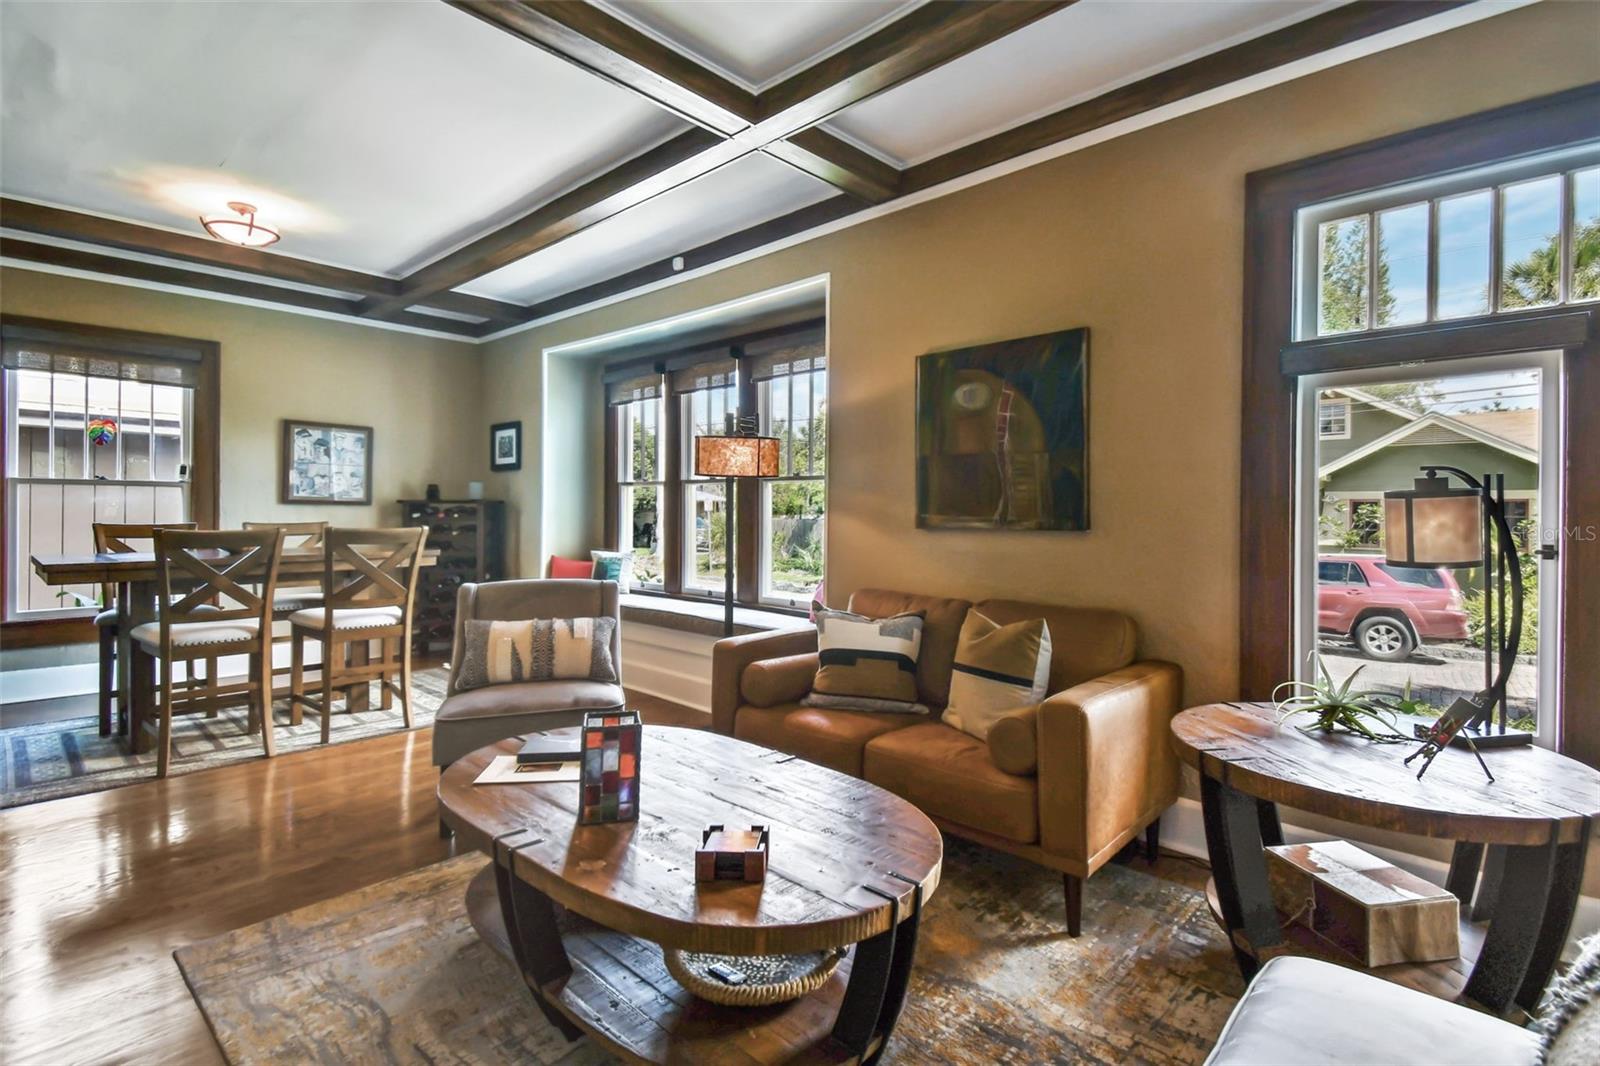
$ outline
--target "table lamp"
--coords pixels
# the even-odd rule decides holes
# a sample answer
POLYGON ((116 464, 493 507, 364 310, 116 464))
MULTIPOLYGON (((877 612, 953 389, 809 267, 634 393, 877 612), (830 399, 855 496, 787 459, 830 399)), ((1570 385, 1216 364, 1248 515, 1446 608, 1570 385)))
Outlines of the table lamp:
POLYGON ((727 434, 695 437, 694 472, 699 477, 720 477, 725 479, 725 605, 724 636, 733 635, 735 537, 734 492, 735 478, 776 478, 780 471, 780 438, 757 435, 753 419, 741 419, 733 422, 727 434))

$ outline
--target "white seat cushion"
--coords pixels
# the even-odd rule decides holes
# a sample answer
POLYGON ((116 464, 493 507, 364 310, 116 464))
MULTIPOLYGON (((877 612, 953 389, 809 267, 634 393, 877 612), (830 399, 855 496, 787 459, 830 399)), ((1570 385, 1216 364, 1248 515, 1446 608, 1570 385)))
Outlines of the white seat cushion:
MULTIPOLYGON (((256 639, 258 631, 258 623, 251 619, 238 619, 226 621, 178 623, 171 627, 173 647, 192 647, 206 645, 234 643, 256 639)), ((160 649, 160 622, 148 622, 135 627, 129 635, 136 641, 150 649, 160 649)))
MULTIPOLYGON (((336 609, 333 613, 335 630, 342 631, 381 628, 399 625, 402 621, 403 616, 401 607, 383 607, 379 608, 358 608, 336 609)), ((325 611, 322 607, 296 611, 289 616, 290 622, 296 626, 321 630, 325 621, 325 611)))
POLYGON ((1272 959, 1262 967, 1233 1011, 1207 1061, 1208 1066, 1261 1066, 1376 1063, 1412 1066, 1531 1066, 1539 1059, 1537 1034, 1477 1011, 1360 972, 1315 959, 1285 956, 1272 959))
POLYGON ((101 611, 95 615, 93 620, 95 625, 100 627, 113 626, 117 625, 118 619, 118 611, 115 607, 101 611))
POLYGON ((307 588, 282 590, 275 593, 273 605, 273 614, 278 617, 285 617, 305 609, 320 608, 323 603, 323 594, 320 590, 307 588))

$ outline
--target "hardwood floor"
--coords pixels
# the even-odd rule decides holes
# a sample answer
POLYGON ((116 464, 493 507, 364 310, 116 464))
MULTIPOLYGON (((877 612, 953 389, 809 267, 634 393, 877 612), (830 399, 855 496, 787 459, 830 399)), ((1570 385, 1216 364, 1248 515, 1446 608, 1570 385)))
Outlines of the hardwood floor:
MULTIPOLYGON (((222 1060, 171 956, 175 948, 432 863, 452 854, 452 844, 439 839, 434 791, 438 775, 430 760, 431 730, 426 729, 210 770, 0 812, 0 1060, 9 1066, 114 1062, 208 1064, 222 1060)), ((636 694, 632 701, 652 723, 709 725, 709 715, 636 694)))

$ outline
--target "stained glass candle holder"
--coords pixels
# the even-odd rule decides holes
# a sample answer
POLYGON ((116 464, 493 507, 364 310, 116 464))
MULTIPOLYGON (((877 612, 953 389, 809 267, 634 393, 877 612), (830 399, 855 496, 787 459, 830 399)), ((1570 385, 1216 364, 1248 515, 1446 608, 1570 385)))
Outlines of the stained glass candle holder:
POLYGON ((643 723, 636 711, 616 712, 592 712, 585 715, 582 731, 582 749, 580 825, 636 821, 639 813, 639 769, 643 723))

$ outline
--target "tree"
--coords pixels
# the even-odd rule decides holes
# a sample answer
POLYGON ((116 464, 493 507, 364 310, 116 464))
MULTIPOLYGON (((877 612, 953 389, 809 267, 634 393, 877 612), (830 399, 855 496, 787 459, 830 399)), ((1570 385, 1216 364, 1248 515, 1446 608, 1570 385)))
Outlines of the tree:
MULTIPOLYGON (((1328 334, 1366 329, 1367 324, 1369 219, 1364 218, 1323 226, 1319 264, 1320 280, 1319 333, 1328 334)), ((1393 313, 1396 302, 1390 279, 1387 250, 1380 237, 1377 257, 1376 280, 1376 316, 1379 323, 1385 322, 1393 313)))
MULTIPOLYGON (((1559 299, 1561 270, 1560 237, 1553 233, 1547 241, 1507 268, 1502 289, 1501 307, 1507 310, 1551 304, 1559 299)), ((1600 295, 1600 217, 1578 228, 1573 236, 1573 261, 1572 296, 1581 300, 1600 295)))

